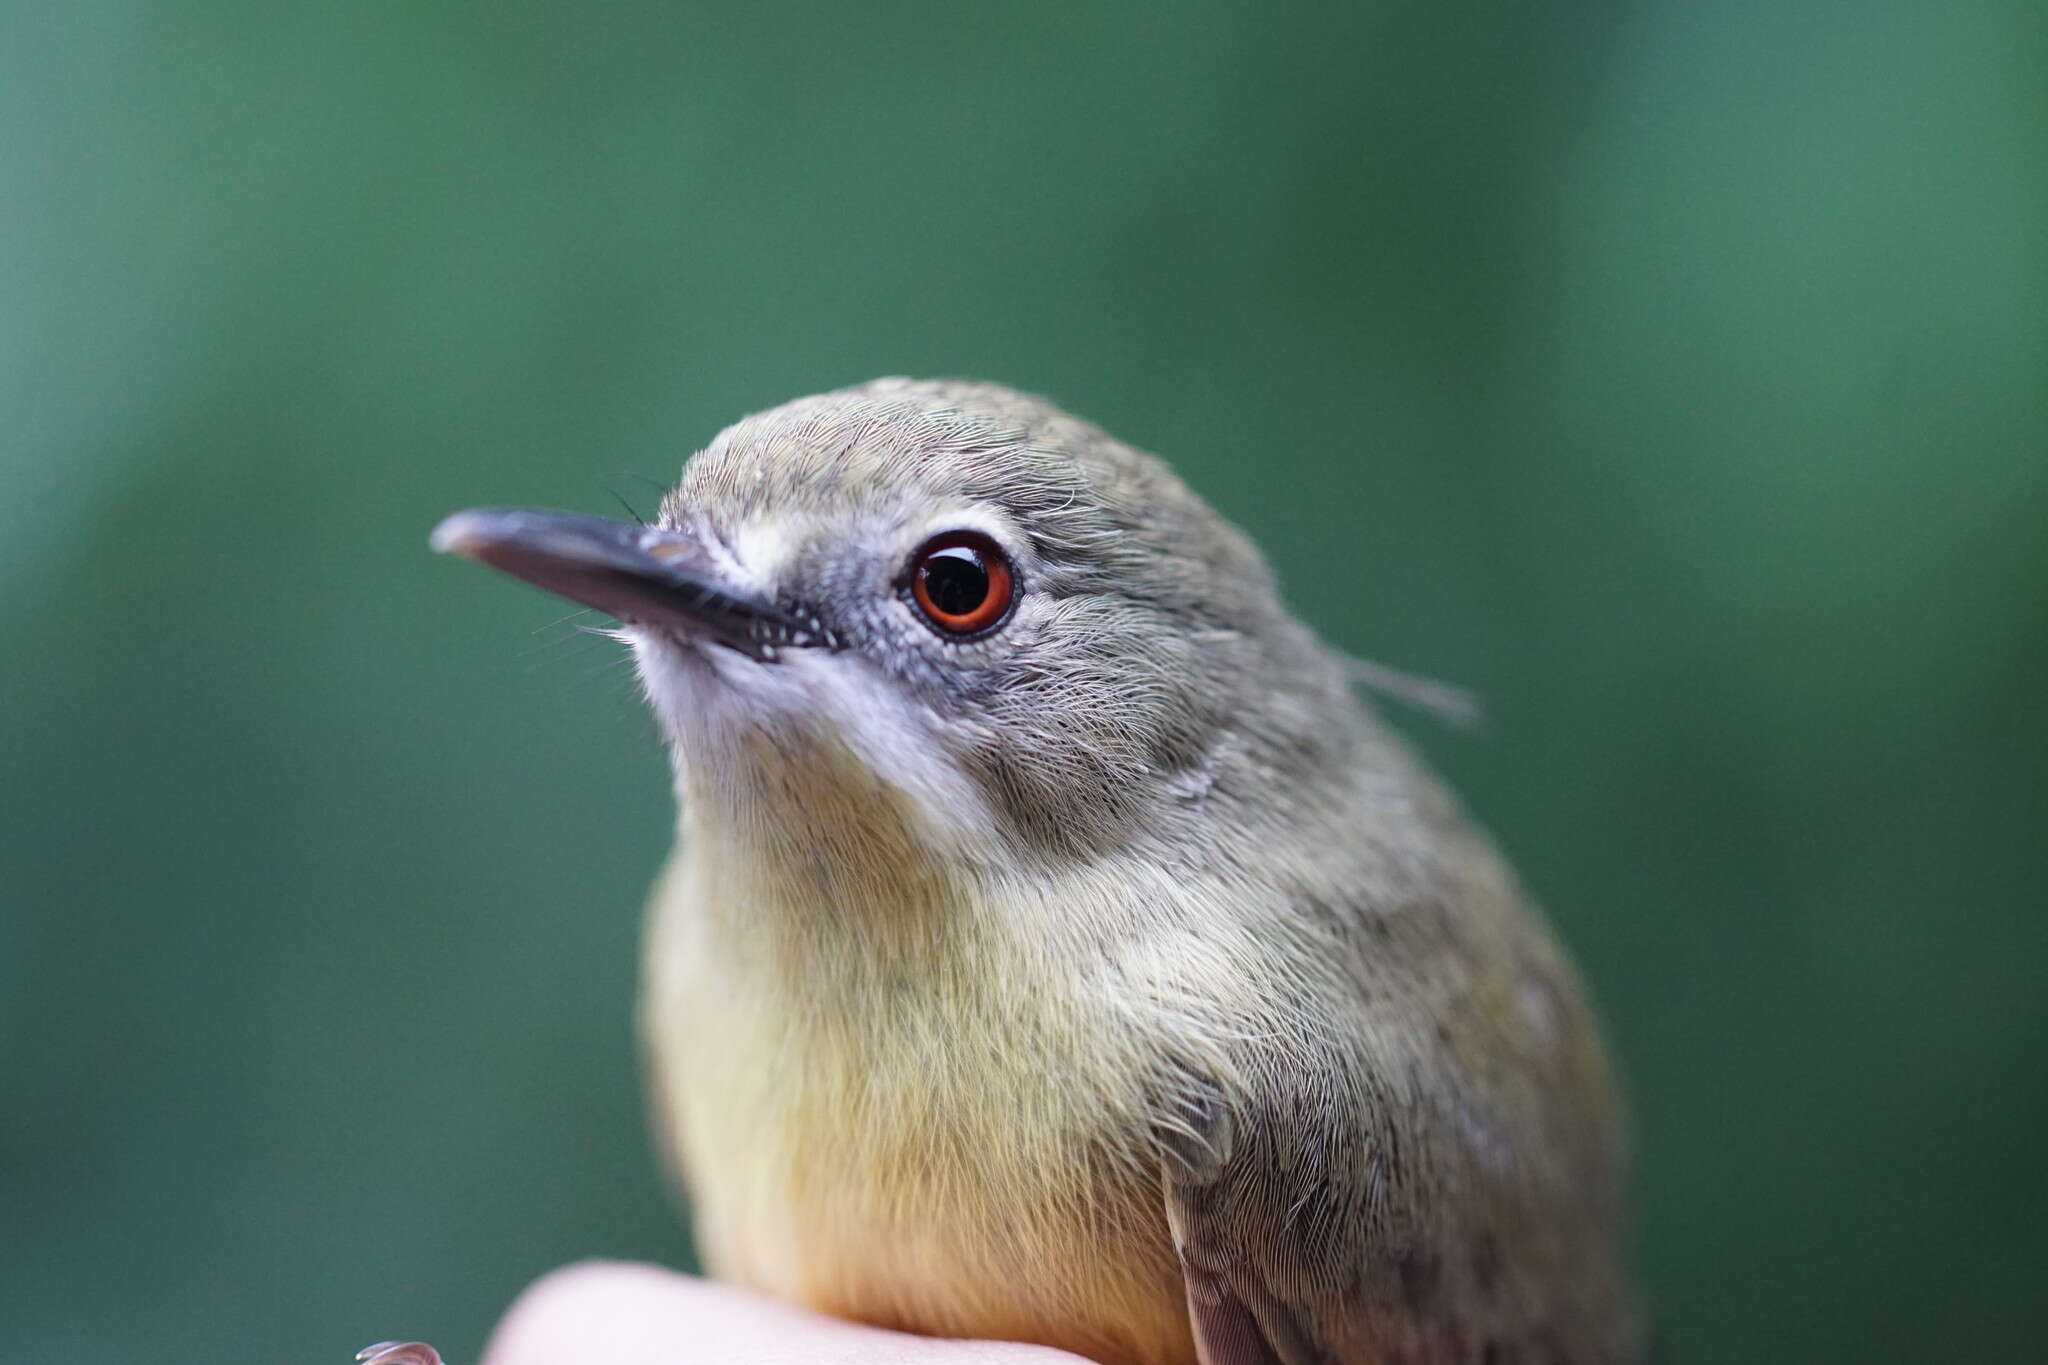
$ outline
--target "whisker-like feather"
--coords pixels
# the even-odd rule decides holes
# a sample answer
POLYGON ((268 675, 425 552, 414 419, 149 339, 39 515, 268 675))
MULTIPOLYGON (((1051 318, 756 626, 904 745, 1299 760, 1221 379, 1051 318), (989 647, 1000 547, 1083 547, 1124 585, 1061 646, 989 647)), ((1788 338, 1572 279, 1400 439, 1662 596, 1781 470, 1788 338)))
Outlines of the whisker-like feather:
POLYGON ((1441 721, 1457 729, 1469 732, 1483 729, 1485 721, 1484 706, 1477 693, 1467 688, 1396 669, 1373 661, 1347 655, 1342 658, 1351 682, 1379 695, 1395 699, 1429 712, 1441 721))

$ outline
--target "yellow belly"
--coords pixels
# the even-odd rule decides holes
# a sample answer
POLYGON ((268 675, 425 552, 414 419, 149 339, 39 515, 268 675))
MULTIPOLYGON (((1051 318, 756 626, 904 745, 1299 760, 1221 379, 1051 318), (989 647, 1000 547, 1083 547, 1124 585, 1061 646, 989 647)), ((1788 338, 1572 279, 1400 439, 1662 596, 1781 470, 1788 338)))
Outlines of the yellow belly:
POLYGON ((836 1002, 792 995, 771 962, 718 951, 674 883, 668 906, 656 906, 643 1011, 652 1089, 666 1144, 689 1186, 700 1251, 713 1274, 823 1312, 923 1334, 1030 1341, 1069 1349, 1111 1365, 1194 1365, 1183 1290, 1128 1069, 1104 1048, 1099 1029, 1079 1028, 1070 1003, 1030 998, 994 1008, 970 986, 944 1000, 906 980, 846 1011, 836 1002))

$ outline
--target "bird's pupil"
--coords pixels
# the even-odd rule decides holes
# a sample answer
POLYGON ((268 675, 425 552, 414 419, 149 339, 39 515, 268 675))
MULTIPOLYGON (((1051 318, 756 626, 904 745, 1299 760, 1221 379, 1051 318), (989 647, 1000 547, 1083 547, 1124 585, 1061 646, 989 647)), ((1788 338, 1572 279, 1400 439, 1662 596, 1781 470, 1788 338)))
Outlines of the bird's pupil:
POLYGON ((983 605, 989 593, 989 575, 977 552, 968 546, 952 546, 934 551, 927 558, 922 570, 926 595, 935 610, 945 615, 962 616, 970 614, 983 605))

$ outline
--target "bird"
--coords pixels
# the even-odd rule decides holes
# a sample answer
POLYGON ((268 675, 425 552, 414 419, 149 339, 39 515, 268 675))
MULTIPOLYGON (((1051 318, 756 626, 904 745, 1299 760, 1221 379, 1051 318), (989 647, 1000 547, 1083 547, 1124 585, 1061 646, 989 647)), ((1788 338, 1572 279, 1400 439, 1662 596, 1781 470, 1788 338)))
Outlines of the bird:
POLYGON ((691 458, 647 525, 517 508, 471 508, 438 525, 432 544, 614 617, 672 761, 679 835, 646 910, 639 1020, 656 1141, 684 1184, 703 1263, 713 1276, 825 1313, 925 1335, 1041 1342, 1110 1365, 1404 1365, 1634 1362, 1644 1344, 1628 1263, 1628 1142, 1613 1069, 1577 971, 1499 853, 1356 688, 1349 662, 1290 610, 1261 551, 1160 460, 1041 399, 989 382, 889 378, 797 400, 737 421, 691 458))

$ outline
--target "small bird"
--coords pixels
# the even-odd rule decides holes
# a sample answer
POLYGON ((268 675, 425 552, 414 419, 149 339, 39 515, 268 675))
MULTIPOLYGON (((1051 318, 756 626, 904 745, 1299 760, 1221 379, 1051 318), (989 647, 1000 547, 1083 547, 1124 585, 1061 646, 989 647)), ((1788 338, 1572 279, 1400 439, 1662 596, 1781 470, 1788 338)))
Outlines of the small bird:
POLYGON ((1609 1067, 1576 973, 1498 855, 1354 691, 1349 663, 1288 611, 1256 547, 1156 459, 1039 399, 988 383, 884 379, 746 417, 693 457, 649 526, 534 511, 477 508, 447 518, 432 543, 615 617, 673 760, 680 837, 648 909, 641 1014, 658 1140, 688 1186, 702 1255, 712 1274, 825 1313, 929 1335, 1042 1342, 1112 1365, 1264 1365, 1635 1361, 1642 1345, 1624 1260, 1624 1140, 1609 1067))

